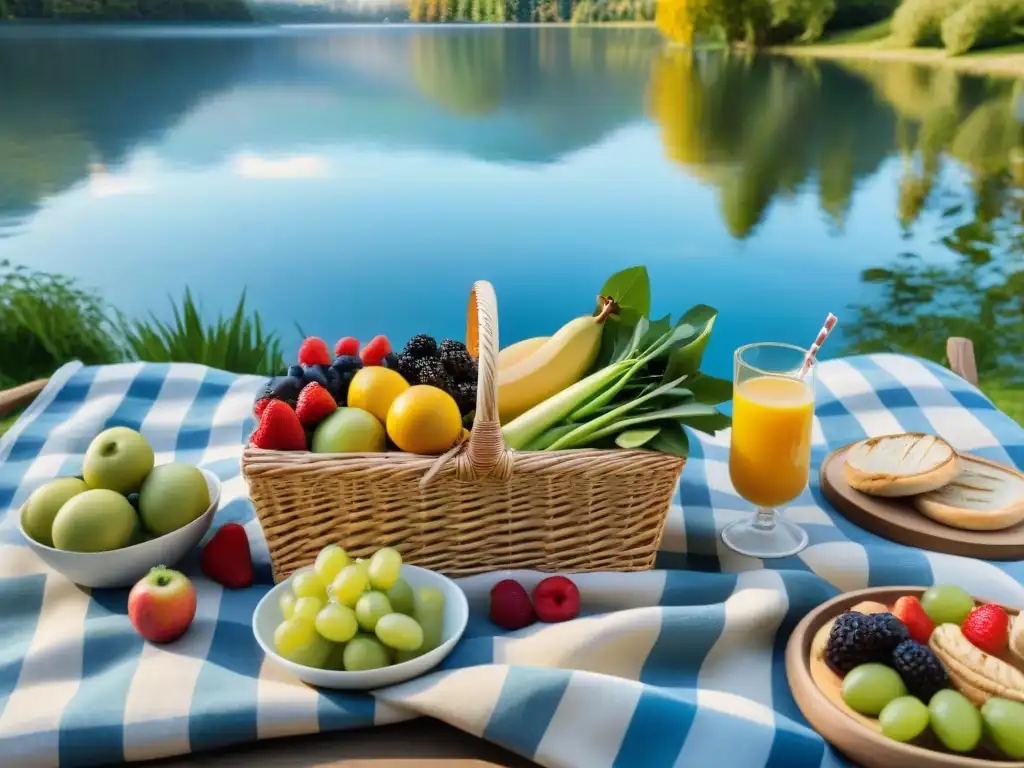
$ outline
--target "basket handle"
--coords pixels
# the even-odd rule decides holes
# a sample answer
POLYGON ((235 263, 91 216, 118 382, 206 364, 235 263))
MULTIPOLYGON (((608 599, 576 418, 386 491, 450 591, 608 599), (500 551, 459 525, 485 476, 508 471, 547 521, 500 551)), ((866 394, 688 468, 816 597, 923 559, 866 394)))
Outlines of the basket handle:
POLYGON ((467 327, 466 344, 470 353, 478 362, 477 400, 473 426, 467 449, 455 459, 458 479, 468 480, 487 477, 505 480, 512 475, 512 457, 502 437, 497 404, 498 380, 498 324, 497 301, 493 286, 488 281, 476 281, 471 291, 467 313, 467 327))

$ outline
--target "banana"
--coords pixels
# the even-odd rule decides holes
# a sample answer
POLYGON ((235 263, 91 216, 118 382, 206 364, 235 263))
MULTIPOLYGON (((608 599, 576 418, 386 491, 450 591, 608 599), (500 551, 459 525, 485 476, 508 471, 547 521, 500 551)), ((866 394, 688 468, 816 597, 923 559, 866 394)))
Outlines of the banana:
POLYGON ((499 363, 498 386, 499 421, 504 424, 555 394, 579 381, 593 363, 600 349, 604 317, 588 315, 572 319, 524 359, 505 369, 499 363))
POLYGON ((1009 649, 1019 661, 1024 661, 1024 619, 1021 618, 1021 613, 1013 618, 1009 640, 1009 649))
POLYGON ((977 648, 963 634, 956 624, 943 624, 935 629, 929 641, 929 646, 946 668, 951 682, 963 695, 977 705, 982 706, 989 698, 998 697, 1024 703, 1024 674, 1008 663, 977 648))
POLYGON ((545 343, 551 338, 549 337, 535 337, 512 344, 499 352, 498 361, 498 371, 507 370, 514 366, 534 353, 545 343))

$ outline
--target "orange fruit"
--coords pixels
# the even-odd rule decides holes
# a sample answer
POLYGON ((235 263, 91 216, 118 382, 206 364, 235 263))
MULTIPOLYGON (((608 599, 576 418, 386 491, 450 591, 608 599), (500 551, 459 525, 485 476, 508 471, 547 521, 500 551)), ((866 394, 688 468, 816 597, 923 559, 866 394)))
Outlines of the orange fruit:
POLYGON ((386 426, 389 437, 403 451, 416 454, 437 455, 449 450, 459 438, 463 428, 459 409, 454 399, 446 392, 433 386, 417 385, 408 388, 394 399, 386 418, 386 426))
POLYGON ((410 388, 408 383, 397 371, 379 366, 367 366, 356 372, 350 383, 347 395, 347 403, 349 407, 362 409, 374 415, 382 424, 386 421, 389 409, 396 398, 410 388))

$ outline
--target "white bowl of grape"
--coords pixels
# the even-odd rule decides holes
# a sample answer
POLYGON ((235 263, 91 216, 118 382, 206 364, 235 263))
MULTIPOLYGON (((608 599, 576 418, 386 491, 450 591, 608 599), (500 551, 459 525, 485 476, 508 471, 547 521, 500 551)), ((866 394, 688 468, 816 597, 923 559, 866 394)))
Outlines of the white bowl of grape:
POLYGON ((257 641, 267 656, 309 685, 334 689, 370 690, 404 682, 425 674, 441 663, 458 643, 468 623, 468 603, 463 590, 450 579, 438 573, 403 563, 399 551, 388 547, 380 549, 367 559, 353 559, 339 546, 333 544, 320 551, 314 565, 296 571, 266 594, 254 611, 253 628, 257 641))

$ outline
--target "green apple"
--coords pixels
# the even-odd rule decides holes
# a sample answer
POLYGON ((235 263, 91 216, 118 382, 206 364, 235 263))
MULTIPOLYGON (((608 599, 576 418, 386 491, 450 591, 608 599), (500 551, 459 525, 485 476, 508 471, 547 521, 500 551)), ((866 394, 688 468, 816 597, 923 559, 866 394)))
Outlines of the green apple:
POLYGON ((118 549, 128 545, 134 533, 138 518, 131 505, 123 495, 107 489, 91 489, 75 495, 60 508, 53 522, 52 534, 54 547, 61 550, 77 552, 100 552, 118 549))
POLYGON ((86 452, 83 465, 83 476, 86 483, 91 489, 108 489, 125 495, 137 491, 154 466, 154 452, 146 439, 137 431, 124 427, 114 427, 101 432, 89 446, 86 452))
POLYGON ((84 481, 75 477, 65 477, 55 479, 36 489, 24 504, 21 511, 21 521, 25 533, 35 541, 49 547, 53 547, 52 529, 54 519, 62 506, 72 497, 89 490, 84 481))
POLYGON ((370 413, 361 409, 348 407, 340 407, 320 423, 314 432, 311 450, 318 453, 381 452, 385 451, 385 429, 377 418, 370 413))
POLYGON ((209 507, 211 502, 207 483, 201 471, 194 466, 178 463, 172 463, 155 467, 150 473, 143 484, 139 494, 139 513, 142 523, 148 531, 157 536, 165 535, 190 523, 202 515, 209 507))

